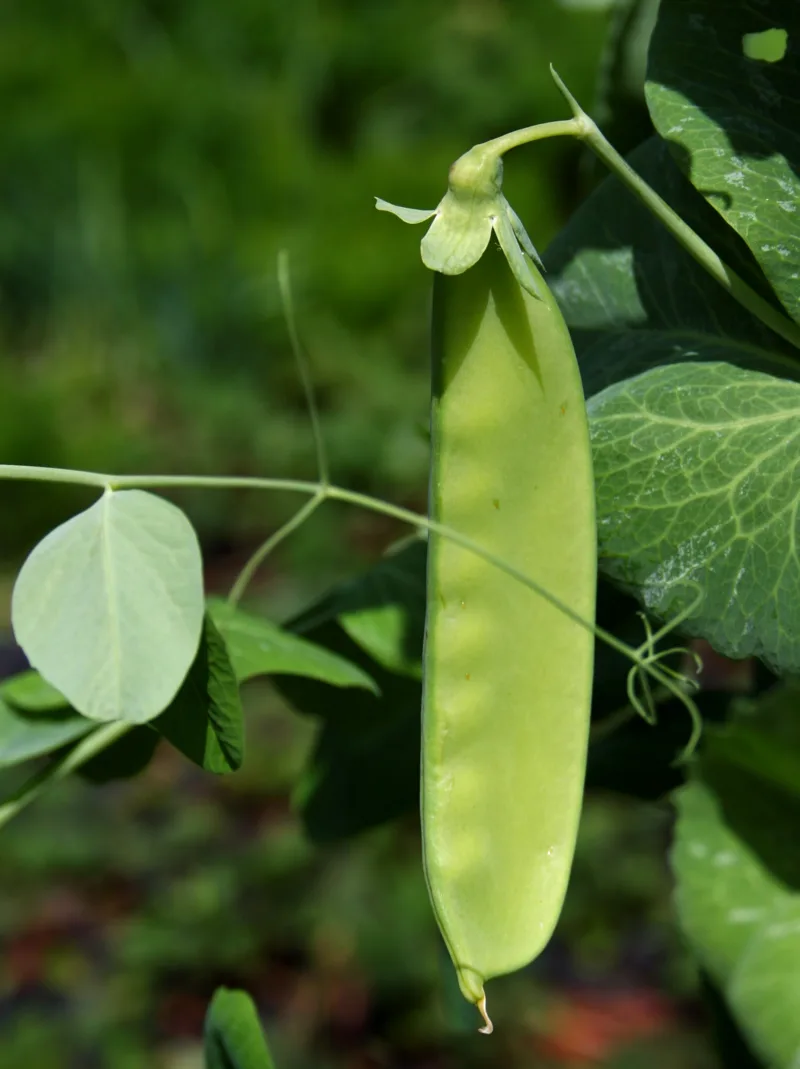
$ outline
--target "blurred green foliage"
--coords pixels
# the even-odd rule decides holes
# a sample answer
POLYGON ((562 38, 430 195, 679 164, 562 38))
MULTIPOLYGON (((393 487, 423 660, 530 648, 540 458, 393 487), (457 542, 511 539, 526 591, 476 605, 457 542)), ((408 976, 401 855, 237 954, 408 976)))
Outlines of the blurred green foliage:
MULTIPOLYGON (((313 475, 314 460, 304 401, 282 324, 274 264, 280 247, 291 251, 301 328, 310 351, 335 478, 352 486, 422 505, 426 474, 428 277, 419 264, 416 236, 373 212, 375 194, 406 205, 433 206, 443 193, 448 165, 468 147, 509 129, 565 115, 547 69, 551 60, 582 102, 591 101, 609 5, 538 0, 225 0, 3 0, 0 26, 0 461, 103 469, 313 475)), ((535 967, 496 984, 498 1036, 491 1048, 477 1043, 438 943, 420 868, 415 817, 331 847, 312 847, 287 799, 321 733, 311 719, 290 715, 267 687, 249 693, 247 759, 240 773, 219 781, 204 776, 164 745, 141 778, 100 787, 77 779, 62 785, 2 833, 0 903, 0 1064, 6 1069, 200 1069, 202 1016, 217 984, 245 987, 258 1001, 280 1069, 551 1067, 567 1064, 695 1069, 715 1064, 693 1018, 695 977, 670 923, 664 853, 669 818, 660 807, 593 796, 585 813, 573 884, 558 939, 535 967)), ((331 507, 267 573, 271 616, 298 607, 315 570, 342 570, 343 553, 374 555, 396 530, 331 507)), ((543 143, 510 159, 505 188, 542 250, 579 198, 578 148, 567 141, 543 143)), ((222 493, 182 498, 205 539, 212 588, 228 577, 223 552, 257 539, 296 502, 222 493)), ((0 559, 13 566, 48 527, 90 502, 83 490, 6 485, 0 559)))
POLYGON ((418 828, 414 817, 325 850, 313 848, 285 800, 314 739, 308 720, 289 714, 262 683, 248 693, 248 758, 241 773, 221 778, 206 777, 163 744, 148 771, 134 781, 98 788, 72 779, 6 828, 0 842, 5 876, 0 901, 0 927, 5 947, 0 972, 0 1049, 6 1069, 129 1069, 200 1069, 201 1020, 216 985, 244 987, 257 1001, 279 1069, 388 1067, 546 1069, 582 1065, 713 1069, 714 1060, 693 1018, 694 974, 674 928, 664 847, 669 835, 669 809, 590 795, 581 830, 574 876, 558 937, 533 967, 492 984, 497 1043, 479 1043, 471 1010, 453 989, 452 969, 436 934, 420 864, 418 828))
MULTIPOLYGON (((607 13, 544 0, 461 0, 432 4, 422 0, 239 0, 166 3, 146 0, 4 0, 0 14, 0 451, 3 460, 107 469, 311 475, 315 469, 304 404, 281 318, 274 263, 279 248, 290 249, 303 333, 311 351, 336 478, 386 495, 419 496, 425 481, 427 398, 427 289, 414 235, 373 212, 374 195, 424 207, 439 202, 450 163, 472 144, 518 126, 562 116, 565 110, 547 71, 551 60, 582 101, 591 102, 607 13)), ((575 203, 575 146, 562 140, 526 150, 510 163, 506 188, 542 249, 575 203)), ((75 496, 16 487, 12 499, 15 524, 4 529, 0 552, 15 559, 49 525, 75 507, 75 496)), ((272 508, 262 500, 206 494, 189 500, 205 538, 255 537, 272 508)))

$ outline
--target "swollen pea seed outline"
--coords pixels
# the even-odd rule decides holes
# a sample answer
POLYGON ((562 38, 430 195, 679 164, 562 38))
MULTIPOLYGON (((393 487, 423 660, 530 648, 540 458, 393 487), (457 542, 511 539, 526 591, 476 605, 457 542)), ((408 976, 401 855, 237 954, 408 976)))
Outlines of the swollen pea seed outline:
MULTIPOLYGON (((422 805, 424 868, 435 915, 457 970, 461 992, 480 1009, 490 1033, 483 981, 524 966, 542 950, 556 924, 566 888, 581 805, 588 735, 593 659, 593 636, 558 611, 476 558, 467 565, 464 550, 433 534, 429 537, 428 608, 424 662, 422 805), (549 694, 537 694, 536 672, 548 675, 549 694), (471 619, 469 640, 459 632, 459 619, 471 619)), ((591 454, 582 388, 569 335, 554 300, 532 260, 527 265, 534 283, 523 287, 499 248, 492 242, 475 265, 457 275, 436 274, 434 281, 431 516, 537 576, 586 619, 594 619, 596 542, 591 454), (498 489, 488 497, 470 493, 471 484, 485 487, 488 479, 498 489), (501 380, 512 387, 505 398, 491 394, 501 380), (487 422, 487 404, 498 406, 487 422)))

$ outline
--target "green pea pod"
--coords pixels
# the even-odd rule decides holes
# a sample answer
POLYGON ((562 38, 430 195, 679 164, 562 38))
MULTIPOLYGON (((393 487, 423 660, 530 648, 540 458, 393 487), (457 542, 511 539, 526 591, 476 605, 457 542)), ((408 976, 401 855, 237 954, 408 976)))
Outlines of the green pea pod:
MULTIPOLYGON (((453 543, 434 535, 428 542, 428 608, 424 662, 422 801, 425 871, 436 916, 453 959, 464 996, 484 1008, 483 981, 527 965, 545 946, 559 917, 569 875, 582 798, 591 698, 593 639, 591 633, 514 580, 453 543)), ((586 620, 594 619, 596 552, 593 481, 587 419, 579 374, 569 335, 555 301, 533 263, 540 299, 521 287, 501 250, 492 244, 473 268, 457 276, 434 276, 431 515, 533 577, 586 620)))
MULTIPOLYGON (((528 964, 548 942, 561 910, 571 866, 583 792, 592 684, 593 638, 589 630, 512 578, 445 537, 430 534, 423 700, 422 815, 425 871, 434 911, 456 969, 462 994, 481 1009, 489 1032, 484 981, 528 964)), ((566 324, 537 267, 529 238, 500 192, 501 170, 479 146, 451 168, 450 190, 435 213, 399 214, 409 222, 437 215, 423 245, 423 260, 434 267, 431 516, 535 579, 585 621, 594 621, 597 566, 593 479, 588 425, 579 372, 566 324), (483 167, 477 194, 453 176, 471 178, 483 167)))

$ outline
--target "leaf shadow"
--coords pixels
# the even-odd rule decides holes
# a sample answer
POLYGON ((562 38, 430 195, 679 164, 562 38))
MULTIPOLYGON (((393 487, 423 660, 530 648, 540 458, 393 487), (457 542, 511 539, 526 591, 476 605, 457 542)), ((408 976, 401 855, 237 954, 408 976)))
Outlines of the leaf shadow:
MULTIPOLYGON (((800 22, 797 5, 761 0, 760 6, 731 4, 721 17, 712 20, 697 12, 686 12, 686 6, 663 4, 651 43, 649 77, 687 99, 725 133, 732 155, 762 161, 781 154, 795 175, 800 175, 800 139, 796 136, 798 113, 790 108, 795 105, 797 82, 800 77, 800 22), (743 35, 763 32, 778 27, 788 31, 787 47, 783 58, 776 62, 753 59, 744 54, 743 35), (702 55, 704 76, 698 77, 695 57, 702 55)), ((683 168, 688 162, 680 145, 670 142, 683 168)))
MULTIPOLYGON (((544 253, 547 277, 570 327, 587 394, 660 363, 722 358, 717 352, 726 343, 737 352, 739 365, 764 370, 763 363, 772 354, 786 365, 799 364, 796 351, 738 304, 679 244, 654 215, 612 174, 594 190, 544 253), (631 351, 619 367, 609 367, 609 353, 615 349, 617 338, 634 331, 666 341, 657 360, 650 360, 647 353, 631 351), (681 333, 684 344, 669 345, 671 337, 681 333), (718 350, 710 357, 702 352, 710 343, 718 350)), ((738 274, 778 310, 780 304, 746 244, 685 177, 667 142, 652 136, 630 155, 629 164, 738 274)))

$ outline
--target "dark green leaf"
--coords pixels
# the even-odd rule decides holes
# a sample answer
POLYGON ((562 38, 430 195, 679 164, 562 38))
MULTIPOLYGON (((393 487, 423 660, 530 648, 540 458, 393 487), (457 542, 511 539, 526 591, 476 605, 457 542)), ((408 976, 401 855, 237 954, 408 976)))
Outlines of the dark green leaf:
MULTIPOLYGON (((686 361, 723 361, 788 377, 800 377, 796 353, 726 294, 615 177, 609 177, 584 203, 545 253, 548 279, 571 330, 586 392, 590 396, 608 385, 659 364, 686 361)), ((628 162, 741 274, 767 298, 772 293, 742 240, 722 222, 678 170, 662 140, 654 137, 632 153, 628 162)))
POLYGON ((686 364, 655 369, 607 389, 589 401, 597 496, 600 566, 606 575, 637 593, 647 608, 664 620, 690 607, 699 593, 703 596, 683 625, 686 632, 706 638, 720 652, 736 659, 756 654, 781 672, 800 671, 800 563, 796 551, 800 497, 800 385, 724 364, 686 364))
MULTIPOLYGON (((319 740, 294 795, 310 835, 319 842, 344 838, 419 808, 419 745, 421 690, 412 676, 388 672, 353 641, 334 614, 341 602, 338 588, 298 617, 298 625, 308 628, 315 641, 362 664, 380 684, 381 696, 337 692, 312 681, 276 677, 277 687, 298 710, 323 720, 319 740)), ((676 702, 659 707, 659 723, 654 729, 637 718, 609 733, 600 735, 590 747, 586 786, 650 799, 660 797, 682 781, 684 773, 673 764, 688 740, 691 726, 683 706, 676 702)), ((630 662, 598 640, 596 649, 592 715, 598 719, 613 714, 626 701, 625 684, 630 662)), ((635 600, 601 580, 598 597, 598 622, 637 646, 645 635, 635 600)), ((425 557, 415 545, 403 563, 408 591, 418 591, 419 603, 407 605, 410 615, 423 615, 425 557)), ((704 715, 714 703, 715 695, 704 695, 701 703, 704 715)), ((355 583, 363 582, 367 589, 374 589, 368 573, 355 583)), ((421 658, 420 637, 415 658, 421 658)), ((414 652, 409 650, 409 664, 414 662, 414 652)))
POLYGON ((307 678, 276 677, 276 685, 298 711, 319 717, 324 722, 313 753, 294 795, 310 837, 321 842, 345 838, 400 816, 418 807, 421 683, 407 675, 388 672, 356 645, 335 621, 327 621, 311 631, 314 640, 362 666, 374 678, 380 689, 380 697, 362 690, 341 691, 307 678))
POLYGON ((39 712, 21 710, 0 699, 0 767, 8 767, 51 752, 84 736, 96 726, 92 722, 68 708, 56 710, 52 709, 39 712))
POLYGON ((425 621, 425 567, 427 543, 415 537, 401 549, 389 553, 369 571, 350 582, 341 585, 330 595, 292 624, 300 632, 308 625, 335 618, 346 633, 368 654, 387 670, 421 678, 421 655, 425 621))
MULTIPOLYGON (((726 997, 748 1041, 768 1065, 783 1069, 793 1069, 800 1051, 800 915, 800 897, 775 876, 729 822, 727 809, 711 785, 698 779, 677 792, 679 816, 672 859, 677 879, 677 903, 682 926, 704 966, 726 997)), ((741 774, 735 786, 740 811, 748 805, 761 806, 760 817, 765 817, 763 789, 741 774)), ((770 816, 783 828, 783 850, 787 856, 796 849, 796 824, 780 823, 781 809, 773 796, 770 816)), ((730 800, 733 781, 728 778, 725 795, 730 800)))
POLYGON ((587 396, 596 394, 605 387, 657 367, 674 364, 724 362, 744 369, 757 371, 800 382, 800 362, 773 352, 721 337, 677 330, 629 330, 621 331, 578 332, 584 373, 587 377, 587 396))
POLYGON ((184 683, 168 709, 152 725, 178 749, 202 768, 215 773, 233 772, 241 766, 244 753, 244 723, 238 684, 226 645, 208 612, 205 619, 200 648, 184 683))
POLYGON ((48 765, 20 784, 4 797, 0 803, 0 826, 4 825, 38 797, 53 784, 72 774, 87 762, 118 740, 122 735, 130 730, 130 725, 119 722, 97 726, 63 753, 50 761, 48 765))
POLYGON ((704 782, 713 789, 727 825, 773 875, 788 886, 800 889, 800 855, 796 849, 786 849, 800 825, 800 719, 798 705, 800 686, 796 681, 781 683, 752 700, 737 702, 734 716, 726 725, 707 728, 699 767, 704 782))
POLYGON ((699 765, 704 783, 714 791, 721 815, 730 831, 758 860, 770 875, 788 887, 800 888, 800 857, 796 848, 795 839, 800 821, 800 799, 766 779, 729 762, 723 749, 715 748, 713 738, 709 738, 699 765))
MULTIPOLYGON (((725 760, 726 764, 735 765, 741 770, 763 779, 789 793, 800 797, 800 754, 785 747, 778 739, 770 738, 760 731, 740 723, 713 738, 713 751, 725 760)), ((795 721, 800 723, 800 717, 796 708, 792 714, 795 721)))
POLYGON ((786 0, 759 0, 759 4, 727 3, 722 0, 662 0, 657 26, 652 39, 648 72, 647 98, 653 120, 661 135, 672 144, 676 156, 692 182, 727 222, 744 238, 790 315, 800 320, 800 104, 796 90, 800 77, 800 5, 786 0), (747 42, 753 35, 780 28, 788 33, 788 48, 784 56, 773 63, 751 57, 747 42))
POLYGON ((739 1027, 718 987, 713 982, 704 969, 701 973, 701 988, 704 999, 711 1016, 712 1030, 721 1066, 725 1069, 769 1069, 755 1055, 739 1027))
MULTIPOLYGON (((650 725, 629 709, 627 719, 621 721, 621 712, 627 704, 626 684, 631 665, 630 660, 598 638, 595 643, 592 701, 592 720, 586 777, 586 788, 612 791, 648 800, 659 799, 684 781, 684 770, 675 766, 675 761, 689 740, 691 725, 684 707, 679 702, 666 702, 658 704, 656 725, 650 725)), ((645 636, 640 607, 635 599, 601 577, 597 593, 597 623, 633 647, 639 647, 645 636)), ((704 706, 714 696, 703 695, 704 706)))
POLYGON ((42 712, 69 707, 69 703, 65 697, 34 670, 29 670, 10 677, 0 684, 0 698, 19 709, 32 712, 42 712))
POLYGON ((119 779, 130 779, 142 772, 149 764, 160 741, 159 736, 150 725, 133 728, 120 738, 81 766, 77 774, 93 783, 102 784, 119 779))
POLYGON ((318 842, 348 837, 418 808, 421 687, 419 676, 425 603, 425 545, 415 540, 380 562, 373 570, 331 592, 289 624, 326 648, 356 664, 377 683, 379 696, 361 690, 337 691, 311 679, 276 678, 279 689, 299 711, 322 719, 322 728, 314 752, 294 795, 308 832, 318 842))
MULTIPOLYGON (((684 781, 684 770, 674 764, 689 740, 691 728, 685 709, 678 701, 658 705, 656 724, 651 725, 635 714, 625 723, 605 732, 600 728, 590 739, 586 776, 586 789, 591 790, 606 790, 652 801, 663 797, 684 781)), ((618 692, 618 701, 624 693, 624 682, 618 692)))
POLYGON ((270 621, 245 612, 219 599, 209 599, 208 611, 225 640, 237 680, 241 682, 260 675, 287 674, 306 676, 338 687, 361 687, 375 691, 374 681, 355 665, 306 639, 281 628, 270 621))
POLYGON ((204 1041, 206 1069, 275 1069, 253 1001, 245 992, 220 987, 215 993, 207 1011, 204 1032, 204 1041))
POLYGON ((728 762, 761 777, 788 792, 800 796, 800 680, 789 679, 767 689, 756 699, 737 701, 735 721, 724 730, 715 732, 712 736, 714 751, 728 762))
POLYGON ((425 578, 426 544, 416 539, 382 559, 373 569, 338 587, 289 624, 324 647, 360 666, 377 684, 380 697, 360 691, 339 692, 309 679, 277 678, 279 689, 299 711, 322 718, 322 728, 314 752, 294 794, 308 832, 316 841, 330 841, 353 835, 419 808, 420 680, 425 607, 425 578))
MULTIPOLYGON (((614 6, 604 54, 600 66, 595 116, 605 135, 619 151, 625 154, 653 134, 653 129, 644 98, 644 87, 649 40, 655 23, 659 0, 618 0, 614 6)), ((603 166, 597 160, 596 167, 603 166)))

